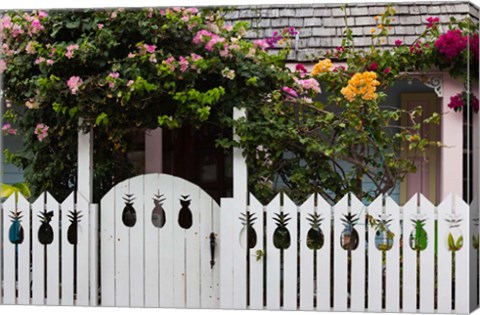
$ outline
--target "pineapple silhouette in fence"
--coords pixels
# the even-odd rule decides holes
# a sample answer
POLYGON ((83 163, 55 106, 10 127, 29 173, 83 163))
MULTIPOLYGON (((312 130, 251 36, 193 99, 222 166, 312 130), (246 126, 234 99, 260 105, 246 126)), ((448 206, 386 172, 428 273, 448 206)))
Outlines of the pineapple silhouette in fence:
POLYGON ((52 243, 54 238, 54 232, 52 227, 50 223, 54 215, 54 212, 52 211, 47 212, 45 209, 44 212, 37 216, 41 220, 41 224, 38 231, 38 238, 39 242, 43 245, 48 245, 52 243))
POLYGON ((152 219, 152 224, 157 228, 162 228, 166 223, 166 214, 164 209, 163 208, 163 202, 167 199, 165 199, 163 194, 161 194, 157 193, 153 199, 155 206, 152 212, 151 221, 152 219))
POLYGON ((182 194, 180 201, 182 207, 179 212, 178 221, 179 226, 183 228, 184 229, 188 229, 192 226, 193 222, 193 218, 192 213, 189 207, 192 201, 188 199, 190 195, 188 195, 183 196, 182 194))
POLYGON ((242 247, 243 248, 245 248, 246 242, 247 244, 249 249, 251 249, 255 247, 257 243, 257 237, 255 229, 253 228, 254 222, 257 218, 254 213, 246 212, 248 213, 241 213, 241 217, 239 217, 239 219, 242 223, 243 227, 240 233, 240 238, 239 240, 242 247))
POLYGON ((359 235, 356 229, 355 230, 355 225, 358 223, 359 219, 356 214, 348 213, 343 215, 344 217, 340 219, 343 223, 345 229, 342 231, 340 239, 341 247, 346 250, 354 250, 358 248, 359 242, 359 235))
POLYGON ((446 236, 446 242, 448 250, 454 252, 459 251, 463 246, 463 236, 461 231, 459 228, 463 219, 459 215, 455 214, 449 214, 445 220, 447 222, 449 229, 446 236))
POLYGON ((275 213, 275 217, 273 219, 276 223, 277 226, 273 234, 273 240, 274 246, 278 249, 282 249, 284 250, 289 248, 291 244, 291 240, 290 233, 287 227, 288 222, 292 218, 290 218, 288 213, 275 213))
POLYGON ((124 225, 128 227, 132 227, 136 225, 137 217, 136 212, 133 206, 133 202, 135 198, 133 194, 124 194, 126 195, 122 198, 125 202, 125 206, 122 215, 122 221, 124 225))
POLYGON ((307 220, 308 220, 311 227, 307 233, 307 237, 306 242, 308 248, 312 250, 318 250, 322 248, 324 243, 324 235, 321 226, 323 219, 319 213, 313 213, 308 216, 307 220))
POLYGON ((80 223, 82 216, 81 212, 76 210, 74 210, 69 212, 67 216, 69 220, 70 224, 67 231, 67 238, 68 242, 72 245, 77 245, 78 243, 78 223, 80 223))
POLYGON ((412 250, 418 251, 422 251, 427 248, 428 240, 428 234, 425 229, 425 225, 426 219, 420 215, 416 215, 411 221, 413 224, 414 228, 411 233, 409 239, 409 243, 412 250))
POLYGON ((390 229, 390 224, 394 220, 390 219, 391 215, 381 214, 376 221, 374 227, 376 231, 375 234, 375 246, 378 250, 382 251, 386 251, 390 250, 393 246, 394 242, 394 235, 390 229))
POLYGON ((11 225, 9 229, 9 240, 12 244, 17 245, 21 244, 24 240, 24 232, 23 228, 21 224, 21 221, 23 217, 21 211, 16 210, 11 212, 10 216, 12 224, 11 225))

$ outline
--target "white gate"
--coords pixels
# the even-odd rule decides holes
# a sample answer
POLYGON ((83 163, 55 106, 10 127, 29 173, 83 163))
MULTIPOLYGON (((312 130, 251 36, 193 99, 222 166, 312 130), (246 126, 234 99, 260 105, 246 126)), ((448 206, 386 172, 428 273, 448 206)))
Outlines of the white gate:
POLYGON ((149 174, 135 177, 119 183, 101 199, 101 272, 102 306, 109 306, 200 308, 219 308, 219 264, 218 260, 219 238, 217 234, 219 230, 219 206, 210 196, 197 186, 183 179, 164 174, 149 174))

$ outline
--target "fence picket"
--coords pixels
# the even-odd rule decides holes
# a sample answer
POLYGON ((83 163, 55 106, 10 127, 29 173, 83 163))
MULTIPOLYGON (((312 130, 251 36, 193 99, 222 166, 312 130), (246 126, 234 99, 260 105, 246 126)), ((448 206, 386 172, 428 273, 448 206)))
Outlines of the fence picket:
POLYGON ((41 223, 38 216, 45 211, 45 193, 42 193, 32 205, 32 250, 32 304, 37 305, 45 305, 45 265, 44 261, 45 257, 44 245, 39 242, 38 233, 41 223))
POLYGON ((385 306, 387 312, 400 312, 400 239, 401 235, 400 212, 400 208, 397 204, 391 197, 386 197, 385 204, 386 212, 389 216, 388 218, 392 220, 389 226, 390 233, 393 233, 393 244, 391 249, 386 252, 386 281, 385 290, 386 288, 385 297, 386 301, 385 306))
POLYGON ((122 221, 122 216, 126 205, 124 199, 125 195, 130 193, 129 188, 129 181, 127 180, 122 182, 115 187, 115 206, 114 210, 115 218, 115 279, 115 292, 116 296, 115 301, 115 306, 130 306, 130 228, 124 225, 122 221))
POLYGON ((174 221, 174 249, 176 249, 173 259, 174 261, 174 284, 173 288, 174 292, 174 304, 175 308, 184 308, 186 304, 186 278, 186 254, 184 249, 186 245, 186 231, 178 225, 178 219, 179 213, 182 207, 181 202, 181 195, 188 195, 184 190, 182 186, 183 182, 179 182, 174 178, 173 183, 174 191, 173 189, 174 203, 174 217, 172 218, 174 221))
POLYGON ((251 224, 256 237, 256 243, 254 247, 250 249, 248 258, 250 267, 249 282, 250 286, 249 289, 250 297, 249 295, 250 309, 257 309, 255 310, 263 309, 263 292, 264 288, 263 267, 265 261, 265 257, 257 256, 257 251, 265 252, 263 241, 264 237, 264 219, 264 209, 260 202, 250 193, 250 197, 249 213, 253 221, 251 224))
MULTIPOLYGON (((192 213, 192 219, 193 221, 191 227, 186 230, 185 243, 186 275, 185 284, 186 288, 185 292, 186 296, 185 297, 186 301, 185 306, 188 308, 200 308, 201 305, 200 300, 200 278, 201 274, 200 245, 200 227, 202 223, 201 219, 204 212, 210 212, 210 202, 211 198, 207 196, 201 198, 202 191, 199 187, 188 182, 182 179, 184 187, 184 191, 182 195, 190 194, 190 205, 189 207, 192 213)), ((210 260, 207 255, 206 260, 207 265, 210 260)), ((208 251, 204 254, 208 255, 208 251)), ((208 238, 206 242, 208 245, 208 238)))
POLYGON ((61 297, 62 295, 61 304, 64 305, 74 305, 74 276, 75 278, 74 269, 74 246, 68 242, 68 230, 70 223, 69 215, 75 210, 75 206, 74 193, 72 192, 61 204, 61 221, 62 227, 61 231, 62 235, 61 241, 62 259, 62 264, 61 268, 62 276, 61 297))
POLYGON ((267 219, 266 226, 266 259, 268 272, 266 276, 266 280, 267 302, 266 300, 267 309, 272 310, 280 310, 280 251, 275 247, 273 242, 274 232, 276 228, 275 222, 273 219, 276 213, 281 213, 280 200, 280 193, 266 206, 267 219))
POLYGON ((133 194, 133 207, 136 212, 136 222, 134 226, 129 229, 130 234, 129 245, 129 257, 130 263, 129 267, 130 285, 130 306, 135 307, 140 307, 144 306, 144 279, 145 275, 144 270, 144 246, 145 242, 144 235, 144 176, 138 176, 133 178, 129 179, 129 194, 133 194))
POLYGON ((175 307, 174 292, 174 259, 173 254, 175 251, 173 235, 177 226, 176 207, 178 204, 178 198, 173 196, 173 177, 163 174, 158 174, 159 186, 159 194, 163 196, 164 201, 162 207, 164 209, 166 217, 165 225, 160 229, 159 234, 158 252, 159 252, 159 266, 152 266, 152 268, 158 267, 159 271, 159 303, 161 307, 175 307))
POLYGON ((231 204, 231 208, 227 208, 227 211, 231 211, 233 216, 232 219, 234 223, 232 229, 232 233, 233 233, 231 246, 233 251, 233 279, 234 283, 233 290, 233 309, 245 309, 247 305, 247 280, 246 257, 247 249, 246 251, 247 235, 246 230, 243 229, 243 225, 240 220, 241 213, 245 213, 247 209, 243 202, 236 201, 231 204))
MULTIPOLYGON (((145 239, 145 274, 149 276, 145 276, 145 307, 159 307, 160 297, 160 285, 161 281, 160 274, 162 260, 159 259, 160 241, 160 228, 152 224, 152 212, 156 210, 160 210, 162 198, 154 197, 164 193, 159 191, 159 174, 150 174, 145 176, 144 189, 145 211, 144 219, 145 239)), ((165 216, 167 220, 171 219, 165 216)))
POLYGON ((115 193, 116 189, 112 188, 102 199, 100 204, 101 208, 100 215, 101 215, 100 252, 100 257, 102 269, 101 276, 101 302, 103 306, 115 306, 116 304, 115 300, 116 296, 115 285, 116 269, 115 258, 116 236, 115 232, 116 224, 116 220, 115 193))
MULTIPOLYGON (((378 230, 369 224, 368 235, 368 310, 374 312, 381 312, 382 308, 382 275, 383 271, 382 258, 382 251, 376 248, 376 234, 378 230)), ((382 219, 384 214, 382 202, 383 203, 382 196, 378 196, 368 207, 368 214, 377 220, 382 219)))
POLYGON ((296 204, 284 193, 283 200, 283 205, 282 212, 285 214, 289 214, 290 221, 288 223, 287 228, 290 234, 290 245, 288 249, 284 249, 283 281, 283 310, 297 310, 297 279, 298 271, 297 264, 298 250, 297 241, 298 237, 297 230, 297 216, 298 210, 296 204))
POLYGON ((5 304, 16 304, 16 266, 15 262, 16 258, 16 245, 12 243, 9 236, 9 232, 12 224, 11 216, 17 212, 17 206, 15 200, 15 194, 13 194, 4 202, 3 223, 4 221, 3 236, 4 241, 3 250, 4 254, 3 275, 3 295, 4 293, 3 302, 5 304))
POLYGON ((410 247, 410 236, 415 230, 415 226, 411 221, 418 217, 417 212, 417 200, 418 196, 415 194, 403 207, 403 273, 402 284, 403 288, 402 293, 403 300, 402 303, 403 307, 402 308, 403 312, 412 313, 416 312, 417 308, 417 252, 410 247))
MULTIPOLYGON (((332 222, 332 207, 328 202, 319 195, 317 195, 317 201, 316 212, 323 218, 321 226, 322 232, 323 230, 324 242, 323 247, 319 250, 317 250, 317 280, 316 284, 317 288, 316 293, 317 310, 322 311, 329 311, 331 308, 331 298, 333 293, 331 290, 331 268, 332 240, 331 232, 332 222)), ((338 238, 334 237, 334 241, 338 241, 338 238)))
POLYGON ((59 204, 48 191, 46 194, 47 206, 47 212, 53 212, 53 216, 51 219, 50 225, 53 231, 53 242, 47 246, 47 272, 46 276, 47 286, 47 305, 59 305, 60 291, 59 284, 60 264, 59 266, 60 254, 60 211, 59 204))
POLYGON ((347 300, 348 296, 347 283, 348 278, 347 257, 347 250, 343 249, 340 242, 344 228, 344 226, 341 220, 345 215, 349 213, 348 199, 348 195, 346 195, 333 207, 334 219, 334 234, 333 243, 334 259, 333 263, 334 275, 334 286, 333 290, 334 308, 335 311, 347 311, 347 300))
POLYGON ((451 253, 448 248, 448 244, 446 238, 449 229, 448 224, 446 221, 452 213, 453 201, 452 195, 448 195, 438 207, 438 244, 437 253, 438 257, 437 261, 438 265, 438 274, 443 275, 438 278, 438 291, 437 289, 438 303, 437 310, 442 313, 450 313, 452 309, 452 305, 451 301, 452 297, 452 258, 451 253))
POLYGON ((351 194, 351 205, 350 210, 352 214, 356 214, 356 218, 358 218, 358 222, 355 226, 359 236, 358 245, 356 249, 352 251, 351 255, 352 259, 351 266, 351 304, 350 309, 353 311, 365 311, 365 276, 364 271, 365 271, 366 249, 365 235, 366 228, 365 221, 366 207, 355 195, 351 194))
POLYGON ((221 270, 220 271, 220 307, 223 309, 233 309, 233 287, 237 284, 234 281, 233 273, 234 263, 234 242, 236 241, 234 233, 234 226, 239 223, 237 218, 234 217, 234 198, 221 198, 221 205, 220 228, 220 235, 222 239, 220 251, 221 270))
POLYGON ((22 212, 23 217, 22 222, 24 237, 22 244, 18 248, 18 291, 17 304, 26 305, 30 304, 30 293, 31 275, 30 268, 31 264, 30 259, 30 239, 31 231, 30 227, 31 219, 31 213, 30 204, 24 196, 19 193, 18 196, 17 209, 22 212))
MULTIPOLYGON (((89 293, 90 279, 89 275, 90 257, 89 245, 90 237, 94 236, 89 234, 90 211, 90 205, 86 199, 79 193, 77 196, 77 202, 76 209, 82 216, 80 220, 77 224, 77 249, 76 264, 77 268, 76 295, 76 305, 86 306, 90 305, 90 297, 89 293)), ((91 283, 92 288, 97 283, 91 283)), ((68 226, 64 226, 65 230, 68 226)))
MULTIPOLYGON (((300 310, 314 310, 314 283, 315 279, 314 274, 314 254, 316 250, 312 249, 307 246, 307 242, 309 241, 308 234, 310 229, 312 228, 309 219, 312 219, 312 215, 318 213, 315 204, 315 196, 311 195, 299 208, 300 220, 300 235, 299 239, 300 255, 300 310)), ((319 272, 317 269, 317 277, 319 272)))
POLYGON ((214 247, 215 255, 218 255, 218 231, 216 231, 213 225, 213 220, 214 212, 219 211, 215 207, 211 197, 200 190, 200 207, 201 211, 199 213, 200 218, 199 223, 199 239, 200 243, 199 247, 200 261, 200 274, 199 303, 201 308, 213 308, 216 306, 214 286, 214 281, 213 277, 215 273, 214 270, 219 269, 219 262, 217 257, 213 257, 213 267, 211 264, 212 257, 211 256, 210 240, 211 233, 214 233, 214 247))
POLYGON ((434 313, 434 268, 431 267, 434 266, 434 246, 435 230, 434 226, 435 210, 434 206, 427 198, 420 194, 420 211, 425 214, 427 218, 425 226, 428 236, 428 243, 426 249, 420 252, 420 311, 426 313, 434 313))
POLYGON ((474 290, 470 284, 472 277, 469 276, 470 268, 470 255, 472 255, 470 247, 471 237, 468 237, 470 216, 470 207, 458 195, 454 195, 453 198, 455 214, 458 216, 457 219, 461 220, 457 228, 459 232, 454 241, 459 243, 458 239, 460 234, 463 240, 463 245, 455 253, 455 312, 461 314, 467 314, 471 312, 470 305, 470 290, 474 290))

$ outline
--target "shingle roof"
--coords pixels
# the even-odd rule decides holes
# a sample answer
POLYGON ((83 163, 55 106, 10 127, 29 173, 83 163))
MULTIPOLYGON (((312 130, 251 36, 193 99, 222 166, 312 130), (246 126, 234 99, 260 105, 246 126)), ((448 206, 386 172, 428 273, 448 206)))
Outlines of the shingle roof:
MULTIPOLYGON (((345 26, 345 12, 341 10, 342 4, 299 4, 297 5, 270 5, 238 6, 226 15, 226 19, 231 22, 242 21, 250 21, 251 28, 248 37, 252 39, 270 37, 274 32, 289 26, 295 27, 299 32, 299 39, 296 45, 296 50, 292 50, 289 60, 304 61, 309 59, 311 55, 317 56, 327 50, 340 46, 342 36, 345 26)), ((393 27, 385 47, 392 47, 397 38, 407 44, 411 44, 425 28, 427 16, 440 17, 441 28, 445 29, 452 16, 458 19, 462 19, 469 16, 478 24, 479 14, 479 8, 468 2, 455 1, 449 2, 437 2, 421 1, 417 3, 393 3, 396 10, 396 20, 391 23, 393 27)), ((368 47, 371 43, 371 29, 377 24, 373 17, 380 14, 386 9, 387 3, 356 3, 347 5, 346 12, 347 22, 353 33, 355 46, 361 48, 368 47)))

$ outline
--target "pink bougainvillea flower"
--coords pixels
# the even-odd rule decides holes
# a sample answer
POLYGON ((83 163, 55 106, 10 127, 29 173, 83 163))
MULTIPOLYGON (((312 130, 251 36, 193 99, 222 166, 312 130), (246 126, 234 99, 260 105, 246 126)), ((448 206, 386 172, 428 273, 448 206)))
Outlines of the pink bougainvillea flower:
POLYGON ((290 96, 292 96, 296 98, 298 97, 298 93, 293 89, 289 87, 285 86, 282 89, 282 91, 286 93, 290 96))
POLYGON ((128 86, 126 87, 129 87, 134 84, 134 81, 133 80, 129 80, 126 85, 128 86))
POLYGON ((80 77, 76 76, 71 76, 67 82, 67 86, 68 86, 71 92, 71 94, 76 94, 79 88, 83 83, 83 81, 80 77))
POLYGON ((9 15, 4 15, 1 20, 0 29, 10 29, 12 27, 12 23, 11 18, 9 15))
POLYGON ((394 44, 397 46, 398 46, 402 45, 403 41, 401 40, 397 40, 399 39, 395 40, 394 44))
POLYGON ((270 45, 266 40, 262 39, 263 40, 257 39, 259 40, 254 40, 253 44, 255 45, 253 46, 261 49, 265 51, 266 49, 270 48, 270 45))
POLYGON ((179 57, 180 70, 182 73, 186 71, 188 68, 189 63, 187 59, 182 56, 179 57))
POLYGON ((295 66, 295 70, 298 72, 303 73, 307 73, 308 71, 303 64, 298 64, 295 66))
POLYGON ((51 59, 47 59, 46 62, 46 64, 50 66, 54 64, 54 61, 51 59))
POLYGON ((97 24, 98 29, 103 29, 104 28, 104 24, 100 23, 97 24))
POLYGON ((42 123, 40 123, 36 125, 34 132, 35 136, 36 134, 39 141, 43 141, 48 135, 49 126, 42 123))
POLYGON ((440 22, 440 18, 438 17, 428 17, 427 20, 427 28, 432 28, 436 27, 439 22, 440 22))
POLYGON ((192 61, 197 61, 201 59, 203 59, 203 57, 197 54, 193 53, 192 52, 191 57, 192 61))
POLYGON ((378 68, 378 63, 377 65, 376 61, 374 61, 366 68, 370 71, 376 71, 378 68))
POLYGON ((75 51, 79 49, 79 45, 75 44, 72 44, 66 47, 67 51, 65 54, 65 56, 69 59, 71 59, 73 56, 75 51))
POLYGON ((435 43, 435 47, 437 48, 440 53, 444 54, 447 60, 451 60, 457 56, 467 47, 468 43, 468 38, 462 34, 460 30, 456 29, 457 30, 449 30, 445 33, 440 35, 435 43))
POLYGON ((155 51, 157 47, 156 45, 150 45, 146 44, 144 45, 146 50, 148 53, 152 53, 155 52, 155 51))
POLYGON ((460 109, 464 106, 464 101, 462 95, 462 93, 458 93, 450 98, 450 102, 448 105, 448 107, 455 110, 456 111, 460 109))
POLYGON ((48 16, 47 12, 44 11, 40 11, 38 15, 40 19, 44 19, 44 18, 48 17, 48 16))
POLYGON ((383 72, 386 74, 389 74, 391 72, 391 68, 390 67, 386 67, 388 68, 385 68, 383 72))
POLYGON ((175 72, 175 66, 174 61, 175 63, 175 58, 172 56, 170 56, 170 57, 163 61, 163 64, 167 65, 168 69, 173 72, 174 70, 175 72))
POLYGON ((19 24, 14 24, 12 28, 12 37, 16 38, 18 36, 22 34, 24 34, 24 30, 22 28, 19 24))
POLYGON ((109 78, 110 77, 115 79, 120 77, 120 74, 117 72, 112 72, 109 74, 109 78))
POLYGON ((0 74, 5 72, 6 68, 7 70, 7 65, 5 61, 6 60, 0 59, 0 74))
POLYGON ((223 29, 227 31, 228 32, 232 31, 233 29, 233 25, 231 24, 224 24, 223 27, 223 29))
POLYGON ((135 57, 135 54, 133 53, 129 53, 127 57, 131 59, 135 57))
POLYGON ((300 80, 299 79, 297 83, 304 89, 307 90, 311 90, 316 93, 320 93, 320 88, 319 84, 317 80, 313 78, 309 78, 311 79, 300 80))
POLYGON ((34 18, 31 23, 32 28, 32 32, 33 34, 37 33, 45 28, 41 25, 41 23, 39 19, 38 18, 34 18))
POLYGON ((5 123, 2 127, 2 134, 5 135, 16 135, 17 131, 16 129, 12 128, 10 124, 9 123, 5 123))

